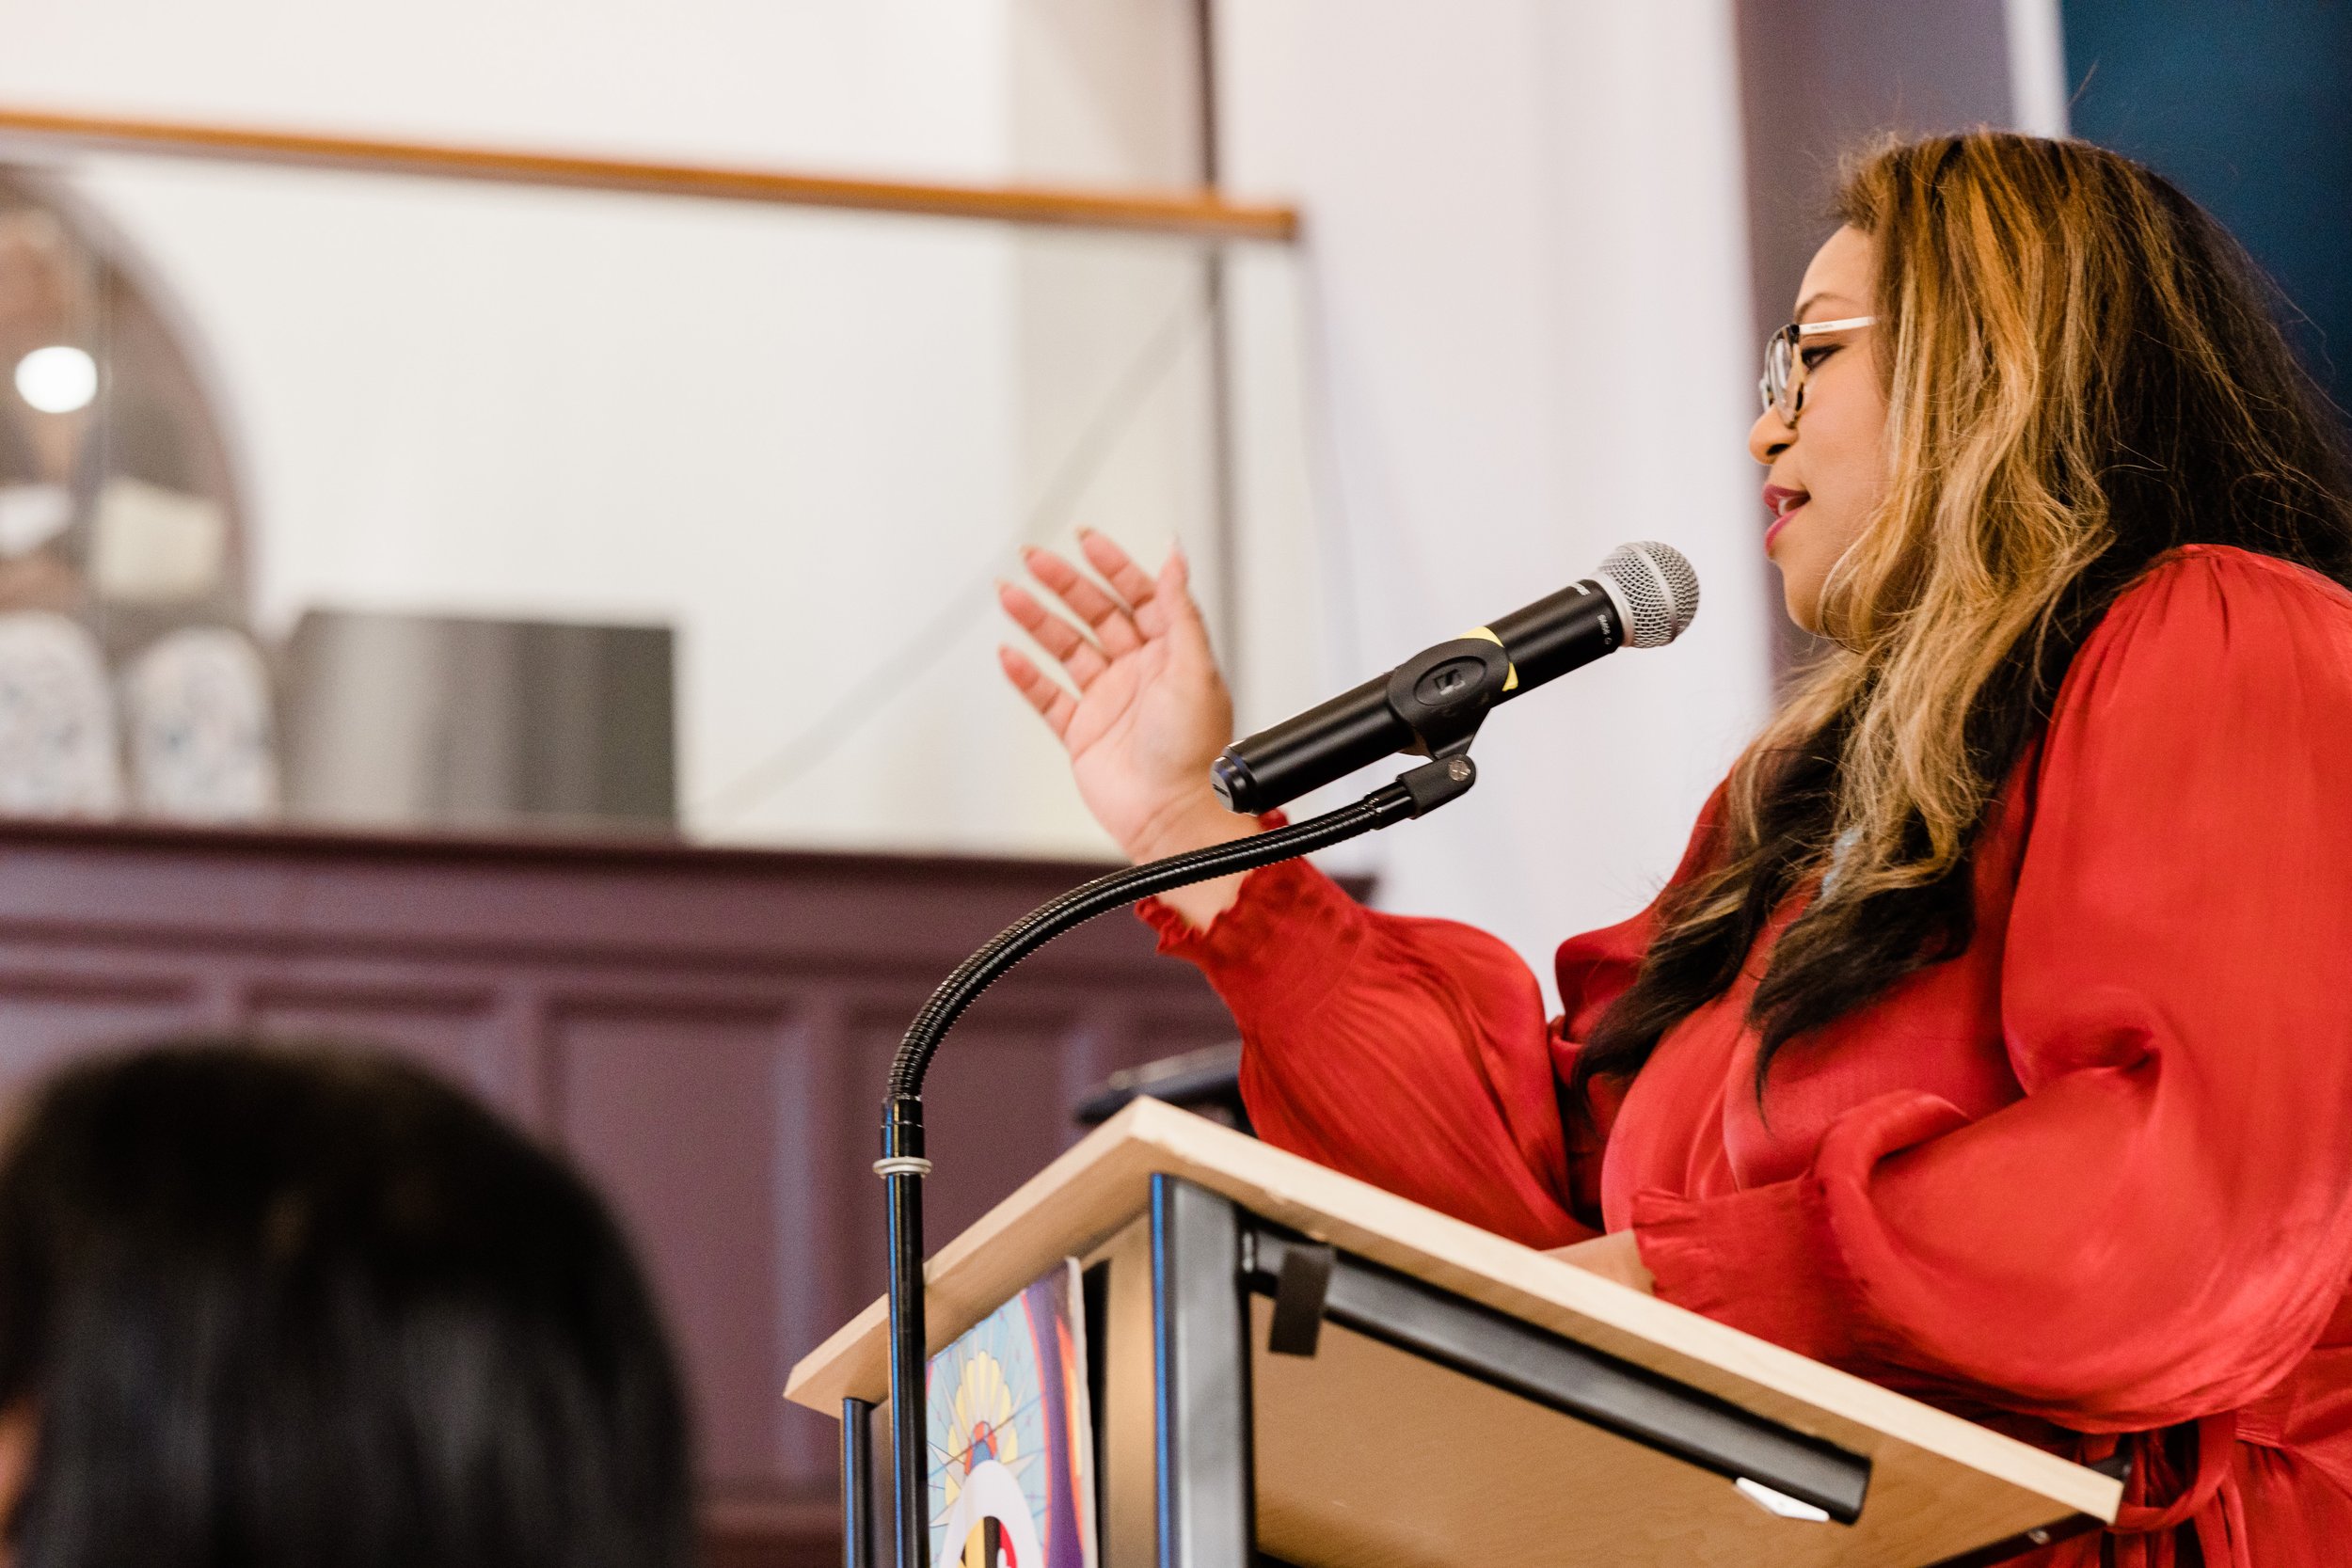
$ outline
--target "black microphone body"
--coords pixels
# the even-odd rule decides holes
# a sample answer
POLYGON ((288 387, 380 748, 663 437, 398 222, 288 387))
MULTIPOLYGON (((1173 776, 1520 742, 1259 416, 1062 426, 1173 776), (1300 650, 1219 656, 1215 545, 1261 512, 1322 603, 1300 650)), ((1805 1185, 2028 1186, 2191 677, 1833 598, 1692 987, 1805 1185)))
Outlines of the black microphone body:
MULTIPOLYGON (((1213 785, 1229 809, 1252 815, 1265 812, 1391 754, 1420 750, 1420 738, 1389 700, 1392 672, 1375 678, 1326 703, 1232 745, 1212 767, 1213 785)), ((1597 584, 1586 579, 1480 630, 1502 647, 1516 677, 1497 700, 1506 700, 1614 650, 1624 639, 1615 607, 1597 584)), ((1434 677, 1442 682, 1451 670, 1441 663, 1434 677)))
POLYGON ((1488 706, 1510 700, 1627 644, 1655 647, 1680 634, 1696 611, 1697 584, 1686 560, 1665 546, 1623 546, 1605 562, 1598 578, 1583 579, 1450 643, 1440 644, 1389 673, 1229 747, 1212 767, 1212 785, 1230 811, 1262 814, 1392 753, 1426 754, 1427 714, 1451 715, 1450 701, 1475 701, 1463 740, 1488 706), (1479 665, 1498 645, 1507 664, 1507 680, 1479 686, 1479 665))

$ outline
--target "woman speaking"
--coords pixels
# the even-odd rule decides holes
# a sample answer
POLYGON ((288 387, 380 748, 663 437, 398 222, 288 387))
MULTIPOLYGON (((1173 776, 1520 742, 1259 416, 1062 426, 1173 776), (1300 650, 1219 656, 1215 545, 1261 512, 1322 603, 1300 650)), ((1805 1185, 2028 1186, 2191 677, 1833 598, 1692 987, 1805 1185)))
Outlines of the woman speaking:
MULTIPOLYGON (((1793 620, 1831 643, 1705 808, 1679 868, 1648 910, 1559 949, 1562 1017, 1546 1024, 1534 978, 1501 942, 1464 926, 1369 912, 1302 862, 1184 891, 1145 908, 1168 950, 1202 967, 1244 1028, 1243 1091, 1272 1142, 1688 1307, 2079 1459, 2129 1456, 2127 1505, 2114 1533, 2050 1548, 2046 1561, 2321 1564, 2352 1541, 2352 493, 2334 414, 2296 368, 2245 258, 2207 214, 2148 169, 2086 144, 1983 133, 1894 147, 1854 166, 1788 325, 1771 339, 1752 453, 1768 468, 1764 537, 1793 620)), ((1118 598, 1043 551, 1029 565, 1093 636, 1008 587, 1005 608, 1057 661, 1074 693, 1009 649, 1006 672, 1064 742, 1088 806, 1132 857, 1151 858, 1258 831, 1220 810, 1207 784, 1231 713, 1177 558, 1152 580, 1105 539, 1084 549, 1118 598)))

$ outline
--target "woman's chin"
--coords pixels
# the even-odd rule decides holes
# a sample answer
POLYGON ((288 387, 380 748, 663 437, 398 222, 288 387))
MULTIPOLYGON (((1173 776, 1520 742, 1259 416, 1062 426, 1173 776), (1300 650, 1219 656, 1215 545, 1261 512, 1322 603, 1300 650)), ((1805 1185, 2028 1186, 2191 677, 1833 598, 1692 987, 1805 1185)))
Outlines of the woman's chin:
POLYGON ((1789 621, 1801 630, 1815 636, 1821 635, 1816 610, 1819 600, 1819 583, 1806 584, 1794 578, 1783 567, 1784 610, 1789 621))

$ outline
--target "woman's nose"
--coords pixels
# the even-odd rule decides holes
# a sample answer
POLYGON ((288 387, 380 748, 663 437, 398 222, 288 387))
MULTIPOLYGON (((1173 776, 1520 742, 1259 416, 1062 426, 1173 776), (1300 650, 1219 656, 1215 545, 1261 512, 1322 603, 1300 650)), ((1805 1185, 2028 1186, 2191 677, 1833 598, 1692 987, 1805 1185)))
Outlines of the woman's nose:
POLYGON ((1748 449, 1753 458, 1761 465, 1769 465, 1797 438, 1794 429, 1774 408, 1767 408, 1752 425, 1748 437, 1748 449))

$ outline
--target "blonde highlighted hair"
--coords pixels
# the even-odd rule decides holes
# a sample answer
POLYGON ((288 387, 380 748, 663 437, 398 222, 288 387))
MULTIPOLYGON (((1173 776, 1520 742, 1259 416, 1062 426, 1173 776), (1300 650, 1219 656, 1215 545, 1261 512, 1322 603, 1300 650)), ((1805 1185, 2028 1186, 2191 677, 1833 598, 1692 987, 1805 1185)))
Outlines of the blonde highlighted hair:
POLYGON ((1773 914, 1795 895, 1811 901, 1774 946, 1750 1012, 1764 1037, 1757 1085, 1781 1045, 1868 1002, 1907 973, 1964 949, 1972 936, 1967 863, 1990 805, 2042 728, 2074 650, 2120 591, 2165 551, 2192 541, 2240 546, 2352 579, 2352 530, 2339 419, 2301 372, 2272 319, 2261 277, 2218 225, 2172 185, 2127 158, 2080 142, 1982 132, 1881 147, 1849 164, 1835 215, 1873 239, 1880 370, 1887 384, 1885 499, 1824 588, 1822 624, 1835 641, 1734 768, 1703 864, 1671 892, 1642 972, 1587 1044, 1577 1076, 1630 1076, 1672 1025, 1730 986, 1773 914))

